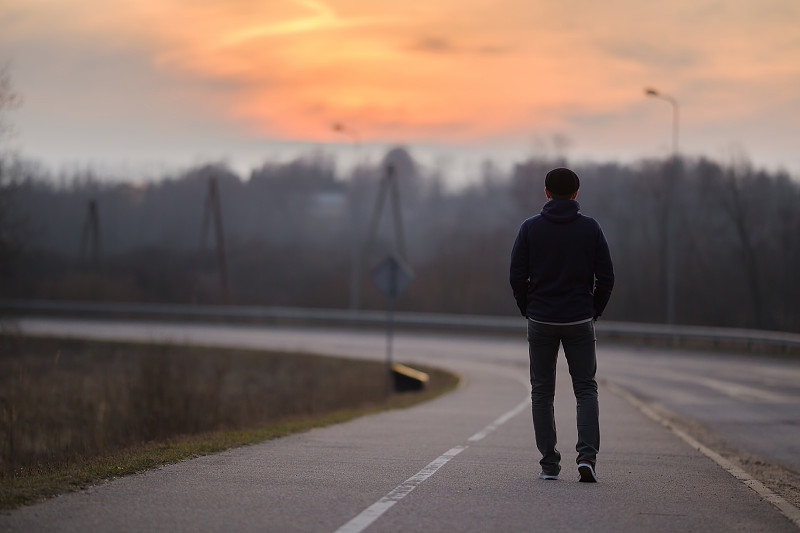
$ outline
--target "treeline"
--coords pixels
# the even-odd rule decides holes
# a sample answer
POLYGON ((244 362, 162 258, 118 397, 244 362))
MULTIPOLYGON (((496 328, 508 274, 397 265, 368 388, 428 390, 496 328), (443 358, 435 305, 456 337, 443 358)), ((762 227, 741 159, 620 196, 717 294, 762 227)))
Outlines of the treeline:
MULTIPOLYGON (((4 298, 66 299, 294 306, 302 307, 382 309, 385 301, 370 280, 370 269, 398 246, 392 224, 393 195, 387 193, 372 245, 365 250, 387 166, 394 167, 407 259, 417 277, 397 301, 400 310, 452 313, 510 315, 517 313, 506 278, 510 251, 520 223, 544 205, 543 177, 550 168, 567 164, 564 160, 536 158, 517 164, 508 175, 487 162, 481 182, 457 191, 448 190, 441 172, 419 167, 404 149, 394 149, 378 164, 362 165, 347 176, 338 176, 332 158, 316 155, 285 164, 265 164, 243 179, 223 164, 205 165, 155 182, 114 184, 86 172, 57 180, 29 163, 7 159, 0 168, 0 289, 4 298), (216 211, 209 195, 212 179, 217 186, 227 283, 224 287, 215 233, 216 211)), ((644 160, 632 165, 587 163, 572 165, 581 177, 580 201, 584 213, 598 219, 609 239, 618 282, 605 316, 609 320, 665 322, 669 289, 673 293, 675 323, 800 331, 800 184, 785 173, 753 169, 747 162, 725 165, 705 159, 644 160)))

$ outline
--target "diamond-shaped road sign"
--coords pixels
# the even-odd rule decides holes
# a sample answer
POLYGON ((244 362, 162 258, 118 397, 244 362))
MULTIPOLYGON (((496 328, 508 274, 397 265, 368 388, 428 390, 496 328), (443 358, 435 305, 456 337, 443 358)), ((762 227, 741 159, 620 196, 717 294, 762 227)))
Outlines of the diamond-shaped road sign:
POLYGON ((372 270, 372 280, 381 291, 388 297, 394 297, 407 288, 410 283, 413 279, 414 275, 409 266, 400 259, 393 255, 389 255, 376 267, 372 270))

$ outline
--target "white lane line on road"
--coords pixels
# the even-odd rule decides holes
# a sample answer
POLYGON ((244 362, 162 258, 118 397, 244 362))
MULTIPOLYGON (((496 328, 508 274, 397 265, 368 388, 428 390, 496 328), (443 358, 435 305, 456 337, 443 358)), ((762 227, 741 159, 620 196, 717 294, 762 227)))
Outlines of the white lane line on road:
POLYGON ((709 378, 699 377, 697 378, 692 378, 692 380, 707 387, 737 399, 748 401, 780 403, 797 403, 797 397, 773 392, 741 384, 724 381, 709 378))
POLYGON ((746 472, 710 448, 704 445, 682 430, 676 427, 664 417, 627 391, 610 382, 606 385, 616 394, 626 400, 648 417, 666 428, 685 442, 711 459, 745 485, 754 491, 765 500, 772 504, 796 526, 800 528, 800 510, 780 496, 773 492, 759 481, 753 478, 746 472))
POLYGON ((665 370, 659 370, 659 375, 673 379, 679 382, 692 382, 739 400, 755 402, 786 403, 794 404, 799 400, 798 396, 779 393, 768 390, 739 383, 710 378, 702 376, 697 376, 665 370))
POLYGON ((527 396, 523 401, 511 410, 499 417, 485 428, 468 438, 468 442, 476 442, 481 440, 500 426, 526 408, 530 406, 531 399, 527 396))
MULTIPOLYGON (((465 445, 452 448, 430 463, 416 474, 401 484, 335 531, 335 533, 361 533, 382 515, 440 469, 444 465, 457 455, 469 447, 465 445)), ((499 417, 480 431, 469 438, 468 441, 473 442, 479 441, 494 431, 500 426, 515 416, 530 404, 530 398, 526 397, 524 401, 499 417)))
POLYGON ((337 530, 335 533, 359 533, 365 529, 395 504, 401 500, 411 492, 420 484, 431 476, 454 457, 466 449, 466 446, 455 446, 430 463, 416 474, 394 489, 337 530))

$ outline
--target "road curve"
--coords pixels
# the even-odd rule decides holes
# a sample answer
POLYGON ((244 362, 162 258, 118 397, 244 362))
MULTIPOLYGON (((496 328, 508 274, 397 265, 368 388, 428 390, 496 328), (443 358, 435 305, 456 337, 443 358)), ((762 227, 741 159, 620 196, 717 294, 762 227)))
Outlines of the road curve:
MULTIPOLYGON (((796 531, 795 524, 766 500, 683 439, 651 419, 605 384, 600 389, 602 443, 598 463, 599 484, 577 484, 574 466, 574 403, 565 366, 559 367, 556 408, 564 470, 558 482, 540 481, 527 400, 529 392, 523 323, 519 339, 401 333, 395 339, 396 360, 434 364, 462 374, 464 384, 453 393, 414 408, 368 416, 347 423, 179 463, 70 494, 0 516, 1 531, 353 531, 732 531, 796 531)), ((599 377, 680 412, 710 405, 698 418, 718 419, 721 413, 745 426, 730 410, 748 404, 747 418, 771 406, 776 424, 763 424, 786 434, 788 451, 798 440, 792 430, 798 396, 799 363, 680 354, 663 351, 600 347, 599 377)), ((272 348, 382 359, 386 342, 380 332, 215 325, 30 319, 19 321, 21 331, 42 334, 272 348)), ((759 451, 777 459, 790 455, 779 444, 759 451)), ((740 433, 735 424, 723 423, 733 437, 740 433)))

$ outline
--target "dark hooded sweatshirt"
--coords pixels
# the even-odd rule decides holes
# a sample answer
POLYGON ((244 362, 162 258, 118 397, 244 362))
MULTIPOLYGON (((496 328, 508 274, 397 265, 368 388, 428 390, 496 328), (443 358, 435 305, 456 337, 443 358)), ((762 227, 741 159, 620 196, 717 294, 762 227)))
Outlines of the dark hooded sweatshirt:
POLYGON ((526 220, 521 226, 512 251, 510 271, 510 283, 521 314, 536 321, 556 323, 570 323, 593 318, 597 319, 602 313, 610 297, 614 282, 613 266, 607 242, 599 224, 592 218, 579 213, 580 206, 575 200, 551 200, 545 204, 541 213, 526 220))

